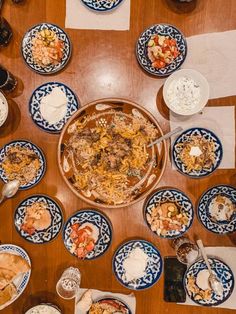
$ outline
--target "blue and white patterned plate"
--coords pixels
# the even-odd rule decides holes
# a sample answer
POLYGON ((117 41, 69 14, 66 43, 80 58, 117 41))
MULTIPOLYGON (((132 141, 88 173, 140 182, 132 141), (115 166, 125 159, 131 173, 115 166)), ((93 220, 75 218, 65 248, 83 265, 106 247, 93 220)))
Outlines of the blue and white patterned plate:
MULTIPOLYGON (((27 272, 22 274, 16 278, 13 282, 15 286, 17 291, 17 295, 16 295, 9 301, 3 305, 0 306, 0 310, 4 309, 6 307, 11 304, 17 299, 18 299, 25 289, 29 281, 31 273, 31 269, 27 272)), ((0 254, 3 253, 8 253, 18 255, 25 259, 29 264, 31 267, 31 262, 29 257, 27 253, 21 247, 11 244, 2 244, 4 245, 0 245, 0 254)))
POLYGON ((90 9, 95 10, 93 11, 104 12, 109 11, 114 9, 118 7, 123 1, 124 0, 81 0, 83 4, 87 6, 90 9))
POLYGON ((196 303, 203 306, 215 306, 220 304, 226 301, 230 296, 234 288, 234 276, 231 269, 225 263, 218 259, 214 258, 208 258, 211 268, 213 272, 218 278, 221 282, 223 286, 223 292, 222 296, 218 296, 213 291, 210 300, 194 300, 194 296, 188 289, 187 285, 189 276, 197 277, 198 273, 203 270, 207 269, 205 262, 201 259, 197 261, 188 268, 185 274, 183 282, 187 293, 190 298, 196 303))
MULTIPOLYGON (((64 245, 71 254, 70 250, 72 246, 72 242, 70 238, 71 230, 71 226, 76 223, 78 223, 81 225, 84 223, 90 223, 96 226, 99 230, 99 234, 97 242, 96 241, 94 250, 90 252, 86 255, 85 259, 90 260, 97 258, 105 253, 108 249, 111 243, 112 239, 112 229, 111 222, 101 213, 93 209, 88 209, 84 210, 80 210, 68 219, 64 226, 63 235, 64 245)), ((75 254, 72 255, 76 256, 75 254)))
MULTIPOLYGON (((169 202, 175 203, 180 210, 180 211, 185 213, 188 219, 188 221, 187 225, 182 226, 181 230, 177 231, 178 230, 172 230, 167 232, 166 236, 160 235, 160 237, 165 238, 169 238, 169 239, 178 237, 184 233, 191 227, 194 217, 194 211, 193 206, 191 201, 184 193, 179 190, 171 188, 169 189, 162 189, 152 194, 147 201, 144 207, 144 217, 147 224, 150 229, 151 229, 151 227, 147 220, 147 214, 151 214, 153 208, 164 203, 169 202)), ((157 234, 154 230, 153 233, 157 234)))
POLYGON ((136 56, 139 63, 142 68, 149 73, 156 76, 167 76, 179 68, 183 63, 186 57, 187 53, 187 44, 184 36, 178 29, 171 25, 167 24, 157 24, 150 27, 143 32, 140 36, 137 42, 136 47, 136 56), (168 36, 176 40, 178 49, 180 53, 174 61, 165 67, 161 69, 153 68, 151 62, 148 57, 147 46, 149 40, 151 36, 157 34, 164 36, 168 36))
POLYGON ((64 84, 57 82, 49 82, 42 85, 35 89, 30 99, 29 104, 29 111, 31 116, 33 120, 36 124, 38 126, 43 130, 52 133, 59 133, 62 129, 65 124, 68 120, 78 109, 80 105, 76 96, 72 90, 64 84), (57 123, 53 124, 49 124, 47 120, 42 117, 40 109, 40 105, 42 98, 51 93, 55 87, 59 87, 66 96, 68 100, 67 105, 67 111, 65 117, 57 123))
POLYGON ((22 42, 21 50, 24 60, 29 67, 34 71, 40 74, 50 74, 55 73, 61 70, 65 67, 69 60, 71 56, 72 50, 72 45, 70 40, 68 36, 61 28, 56 25, 49 23, 41 23, 30 28, 24 36, 22 42), (63 56, 61 61, 55 65, 49 65, 44 67, 36 63, 35 62, 32 55, 32 40, 36 35, 39 32, 46 29, 52 30, 64 44, 63 52, 63 56))
POLYGON ((155 284, 159 279, 161 275, 162 271, 162 260, 161 256, 159 252, 155 246, 149 242, 144 240, 132 240, 125 243, 118 248, 113 257, 112 265, 113 271, 116 277, 121 284, 127 288, 134 290, 141 290, 149 288, 155 284), (123 263, 129 255, 135 248, 139 248, 145 252, 149 257, 146 269, 146 272, 144 276, 138 279, 133 282, 127 282, 125 276, 125 271, 123 267, 123 263))
POLYGON ((222 160, 223 154, 223 148, 221 143, 219 139, 212 131, 202 128, 193 128, 185 130, 176 140, 175 140, 172 151, 172 158, 178 170, 184 174, 189 176, 193 178, 200 178, 209 175, 218 168, 222 160), (215 161, 210 168, 203 168, 203 169, 199 171, 195 170, 188 172, 187 169, 186 165, 182 162, 179 156, 181 152, 181 147, 178 147, 178 144, 181 144, 188 141, 192 136, 201 136, 207 140, 211 141, 214 143, 214 147, 215 161))
POLYGON ((225 234, 230 233, 236 231, 236 212, 234 212, 234 213, 229 221, 213 221, 209 212, 209 208, 210 204, 215 197, 219 195, 224 196, 228 198, 232 201, 233 204, 236 204, 236 190, 234 187, 225 185, 219 185, 211 188, 204 193, 201 197, 198 206, 198 216, 201 222, 205 228, 212 232, 219 234, 225 234))
POLYGON ((11 147, 19 146, 25 148, 27 148, 31 150, 37 155, 39 159, 40 167, 37 173, 35 178, 28 183, 26 184, 20 185, 20 190, 25 190, 30 188, 37 184, 42 178, 43 177, 46 170, 46 161, 43 153, 39 147, 38 147, 34 144, 26 140, 17 140, 9 143, 4 146, 0 149, 0 178, 6 183, 9 181, 2 166, 2 162, 3 162, 7 152, 11 147))
POLYGON ((29 241, 35 244, 42 244, 50 241, 54 239, 59 233, 61 229, 63 222, 63 217, 61 209, 59 205, 52 199, 45 195, 32 195, 21 202, 15 210, 14 219, 16 229, 22 237, 29 241), (39 231, 38 230, 32 235, 30 235, 21 229, 21 225, 23 224, 26 212, 26 208, 36 202, 42 202, 46 204, 51 217, 51 225, 47 229, 39 231))

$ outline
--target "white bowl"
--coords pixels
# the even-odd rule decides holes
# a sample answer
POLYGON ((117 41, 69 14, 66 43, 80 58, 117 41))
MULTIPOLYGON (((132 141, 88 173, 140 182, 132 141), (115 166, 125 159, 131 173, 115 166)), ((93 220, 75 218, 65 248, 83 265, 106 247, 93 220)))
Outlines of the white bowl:
POLYGON ((175 72, 167 78, 164 84, 163 93, 163 97, 166 104, 168 108, 172 111, 177 114, 186 116, 195 114, 199 112, 204 108, 207 103, 209 99, 209 85, 205 77, 199 72, 195 70, 189 69, 183 69, 175 72), (185 77, 190 78, 196 82, 199 85, 200 89, 200 98, 198 104, 192 108, 187 109, 185 108, 178 108, 172 105, 169 100, 167 94, 167 92, 172 82, 181 78, 181 77, 185 77))
POLYGON ((9 112, 8 103, 4 95, 0 92, 0 127, 4 124, 8 116, 8 110, 9 112))

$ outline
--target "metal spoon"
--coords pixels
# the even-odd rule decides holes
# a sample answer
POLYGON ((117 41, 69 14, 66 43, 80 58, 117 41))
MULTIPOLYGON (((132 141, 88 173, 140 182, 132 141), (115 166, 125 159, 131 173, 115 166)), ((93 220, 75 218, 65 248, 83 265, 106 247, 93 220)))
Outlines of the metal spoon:
POLYGON ((167 133, 163 136, 159 138, 153 142, 147 145, 148 148, 153 146, 154 145, 159 143, 164 140, 169 138, 175 134, 180 132, 184 129, 183 128, 179 126, 180 127, 178 127, 171 131, 167 133))
POLYGON ((2 202, 5 198, 10 198, 14 196, 18 190, 20 186, 20 181, 18 180, 14 180, 10 181, 3 186, 0 201, 1 204, 2 202))
POLYGON ((203 245, 202 240, 197 240, 197 244, 202 254, 202 256, 207 266, 208 270, 210 274, 208 280, 210 285, 213 290, 217 295, 222 296, 223 294, 223 287, 222 283, 212 271, 211 267, 208 260, 205 249, 203 245))

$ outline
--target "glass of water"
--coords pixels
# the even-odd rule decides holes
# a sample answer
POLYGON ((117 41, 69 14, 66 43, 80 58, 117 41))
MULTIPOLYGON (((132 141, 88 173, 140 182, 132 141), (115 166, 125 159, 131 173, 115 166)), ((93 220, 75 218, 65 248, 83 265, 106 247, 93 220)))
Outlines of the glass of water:
POLYGON ((70 267, 63 272, 63 273, 56 286, 56 290, 59 296, 64 299, 71 299, 75 297, 80 286, 81 278, 81 274, 78 268, 70 267))

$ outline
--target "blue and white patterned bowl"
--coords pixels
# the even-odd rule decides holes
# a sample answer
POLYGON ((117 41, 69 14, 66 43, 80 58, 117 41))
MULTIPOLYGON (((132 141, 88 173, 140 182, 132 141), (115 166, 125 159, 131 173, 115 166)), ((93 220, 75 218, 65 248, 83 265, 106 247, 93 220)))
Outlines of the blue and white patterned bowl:
POLYGON ((212 296, 210 300, 194 300, 194 297, 187 287, 188 279, 187 281, 188 276, 193 276, 196 278, 199 272, 207 268, 207 267, 203 259, 197 261, 188 268, 185 274, 183 282, 186 291, 189 297, 196 303, 203 306, 215 306, 220 304, 226 301, 230 296, 234 288, 234 276, 231 269, 225 263, 218 259, 214 258, 208 258, 211 268, 213 272, 218 278, 221 282, 223 286, 223 295, 219 296, 212 292, 212 296))
POLYGON ((124 0, 112 0, 114 1, 108 0, 81 0, 84 5, 90 9, 91 9, 95 11, 102 12, 106 12, 114 9, 118 7, 123 1, 124 0))
POLYGON ((24 60, 29 67, 34 71, 40 74, 50 74, 55 73, 61 70, 65 67, 69 60, 71 56, 72 50, 72 45, 70 40, 68 36, 61 28, 56 25, 49 23, 42 23, 34 26, 30 29, 27 32, 24 36, 22 42, 21 50, 24 60), (55 65, 49 65, 45 67, 38 64, 33 60, 32 51, 32 39, 37 35, 35 34, 45 29, 52 30, 64 44, 63 55, 61 62, 60 62, 55 65))
POLYGON ((143 32, 140 36, 137 42, 136 47, 136 56, 139 63, 142 68, 149 73, 156 76, 168 76, 180 67, 183 63, 186 57, 187 53, 187 44, 184 36, 178 29, 171 25, 167 24, 157 24, 150 27, 143 32), (168 36, 176 40, 178 49, 180 53, 178 57, 171 63, 165 67, 161 69, 153 68, 151 62, 148 57, 147 48, 148 41, 149 41, 151 36, 157 34, 164 36, 168 36))
POLYGON ((180 172, 193 178, 200 178, 209 175, 218 168, 222 160, 223 154, 223 148, 221 143, 218 137, 211 131, 204 128, 199 128, 195 127, 197 128, 191 128, 184 131, 175 141, 173 145, 172 154, 172 158, 177 168, 180 172), (213 165, 209 168, 203 168, 203 169, 199 171, 193 170, 191 172, 187 172, 187 168, 181 160, 179 156, 181 149, 176 145, 188 141, 191 136, 201 136, 205 138, 206 140, 210 140, 214 143, 215 151, 215 161, 213 165))
POLYGON ((229 221, 215 221, 211 219, 211 216, 209 212, 209 206, 211 202, 217 195, 221 195, 226 197, 230 199, 234 205, 235 203, 236 205, 236 190, 234 187, 225 185, 219 185, 211 188, 204 193, 201 197, 198 206, 198 217, 204 227, 210 231, 221 235, 231 233, 236 231, 236 213, 234 213, 229 221))
MULTIPOLYGON (((64 245, 71 254, 70 250, 73 244, 70 238, 71 228, 72 224, 78 223, 81 225, 84 223, 90 223, 96 226, 99 230, 99 236, 97 242, 95 243, 95 247, 93 251, 89 252, 84 259, 91 260, 99 257, 105 253, 108 249, 111 243, 112 239, 112 229, 111 222, 101 213, 96 210, 92 209, 84 209, 86 210, 81 210, 76 213, 68 219, 64 226, 63 231, 63 235, 64 245)), ((75 254, 72 255, 76 256, 75 254)))
MULTIPOLYGON (((151 214, 152 209, 157 206, 167 202, 171 202, 176 204, 179 209, 186 214, 188 218, 188 222, 187 225, 182 226, 181 230, 177 231, 178 230, 172 230, 167 232, 166 236, 160 235, 160 237, 169 239, 178 237, 185 233, 191 226, 194 218, 194 212, 193 205, 190 199, 181 191, 176 189, 171 188, 169 189, 162 189, 155 192, 151 195, 145 204, 144 209, 144 217, 147 224, 150 229, 151 229, 151 227, 147 220, 146 214, 151 214)), ((153 231, 156 235, 157 233, 153 231)))
POLYGON ((112 264, 113 272, 120 283, 124 286, 129 289, 136 290, 141 290, 149 288, 155 284, 159 279, 162 273, 162 259, 160 253, 154 245, 147 241, 143 240, 132 240, 125 243, 118 248, 113 257, 112 264), (139 248, 143 250, 147 254, 149 258, 146 269, 146 274, 142 277, 138 279, 133 282, 127 282, 125 278, 125 271, 123 267, 123 263, 129 255, 135 248, 139 248))
MULTIPOLYGON (((11 304, 17 299, 18 299, 25 289, 29 281, 31 273, 31 269, 27 272, 22 274, 16 278, 13 282, 15 286, 17 291, 17 295, 14 296, 11 300, 4 304, 0 306, 0 310, 4 309, 6 307, 11 304)), ((21 247, 11 244, 2 244, 4 245, 0 245, 0 254, 3 253, 8 253, 18 255, 25 259, 29 264, 31 267, 31 262, 29 257, 25 250, 24 251, 21 247)))
POLYGON ((60 132, 65 124, 73 114, 77 111, 80 106, 79 102, 76 96, 72 90, 67 86, 62 83, 56 82, 49 82, 42 85, 35 89, 30 99, 29 104, 29 111, 32 118, 36 125, 45 131, 52 133, 60 133, 60 132), (58 122, 54 124, 50 124, 42 117, 40 109, 40 105, 42 98, 51 93, 55 87, 59 87, 66 96, 68 100, 67 105, 67 111, 65 117, 58 122))
POLYGON ((41 244, 46 243, 54 239, 59 233, 61 229, 63 222, 63 217, 61 209, 59 205, 52 199, 45 195, 32 195, 21 202, 18 206, 15 211, 14 217, 14 221, 16 229, 22 237, 26 239, 26 240, 35 244, 41 244), (46 204, 51 217, 51 225, 47 229, 39 231, 38 230, 32 235, 30 235, 21 229, 21 225, 23 224, 26 212, 26 208, 36 202, 42 202, 46 204))
POLYGON ((5 173, 4 169, 2 167, 2 163, 5 157, 8 150, 12 147, 18 146, 32 150, 38 157, 39 159, 40 167, 35 178, 33 180, 26 184, 22 185, 20 185, 19 189, 21 190, 25 190, 30 188, 37 184, 41 180, 45 173, 46 169, 46 161, 43 153, 39 147, 38 147, 34 144, 26 140, 17 140, 9 143, 4 146, 0 149, 0 178, 6 183, 9 181, 6 174, 5 173))

